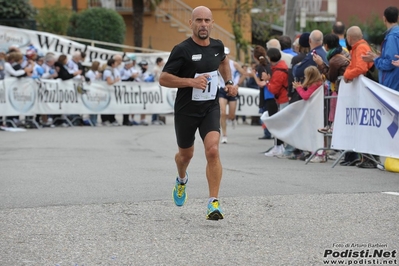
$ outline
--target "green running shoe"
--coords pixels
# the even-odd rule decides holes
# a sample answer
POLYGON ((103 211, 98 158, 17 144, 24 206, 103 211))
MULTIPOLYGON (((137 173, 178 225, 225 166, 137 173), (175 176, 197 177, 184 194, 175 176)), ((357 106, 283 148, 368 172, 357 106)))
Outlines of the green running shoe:
POLYGON ((212 202, 208 204, 208 209, 206 219, 209 220, 214 220, 216 221, 220 219, 223 219, 224 217, 222 210, 220 209, 219 202, 218 200, 213 200, 212 202))

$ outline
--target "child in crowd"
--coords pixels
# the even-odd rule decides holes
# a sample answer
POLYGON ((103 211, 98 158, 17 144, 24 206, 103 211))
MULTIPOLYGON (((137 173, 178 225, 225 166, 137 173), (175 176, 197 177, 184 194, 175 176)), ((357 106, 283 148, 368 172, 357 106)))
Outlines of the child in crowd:
POLYGON ((323 83, 323 78, 319 71, 317 67, 313 66, 309 66, 304 70, 305 78, 303 84, 299 82, 295 81, 293 82, 293 86, 301 97, 304 99, 302 100, 308 100, 315 90, 316 91, 323 83))
MULTIPOLYGON (((298 93, 305 101, 309 99, 314 92, 321 86, 323 85, 323 77, 316 66, 310 66, 305 69, 304 74, 305 78, 302 85, 300 82, 295 81, 292 83, 293 87, 298 93)), ((326 158, 325 160, 326 155, 324 151, 321 154, 317 154, 312 158, 310 162, 315 163, 319 163, 326 162, 326 158)))

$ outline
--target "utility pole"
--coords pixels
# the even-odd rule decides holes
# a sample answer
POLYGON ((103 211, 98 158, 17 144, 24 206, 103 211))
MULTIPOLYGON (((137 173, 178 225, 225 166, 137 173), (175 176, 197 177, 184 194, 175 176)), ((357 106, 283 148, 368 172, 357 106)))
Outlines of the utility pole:
POLYGON ((295 39, 296 33, 296 9, 295 11, 296 4, 296 0, 286 0, 285 3, 284 25, 283 31, 283 35, 287 35, 288 36, 293 40, 295 39))

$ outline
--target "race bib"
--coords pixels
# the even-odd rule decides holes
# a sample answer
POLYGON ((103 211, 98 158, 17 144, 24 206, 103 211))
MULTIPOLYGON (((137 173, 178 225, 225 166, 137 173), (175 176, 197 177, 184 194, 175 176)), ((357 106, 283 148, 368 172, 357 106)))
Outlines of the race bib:
POLYGON ((192 95, 192 100, 195 101, 202 101, 213 100, 216 98, 218 86, 218 76, 217 71, 212 71, 214 72, 196 74, 195 77, 197 77, 201 75, 207 74, 209 75, 207 87, 205 90, 200 89, 196 88, 193 88, 192 95))

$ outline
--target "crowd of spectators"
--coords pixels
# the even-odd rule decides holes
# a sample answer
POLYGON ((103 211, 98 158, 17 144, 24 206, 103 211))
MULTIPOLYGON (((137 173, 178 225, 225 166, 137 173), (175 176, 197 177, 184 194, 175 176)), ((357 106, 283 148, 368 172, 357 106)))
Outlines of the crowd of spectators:
MULTIPOLYGON (((334 119, 340 82, 351 82, 362 74, 395 91, 399 91, 399 59, 399 43, 398 8, 392 6, 385 9, 383 17, 383 21, 387 29, 381 48, 381 52, 374 52, 363 36, 362 30, 358 26, 353 26, 346 29, 343 23, 338 21, 332 26, 332 33, 324 35, 321 31, 316 29, 308 33, 303 33, 294 40, 292 47, 288 36, 281 36, 278 40, 272 39, 266 45, 266 49, 260 46, 255 47, 253 55, 258 65, 253 72, 260 90, 260 110, 269 110, 269 115, 274 115, 277 111, 275 109, 276 103, 279 111, 286 106, 285 100, 280 100, 279 88, 286 86, 283 82, 278 85, 274 82, 276 75, 282 81, 282 70, 288 68, 288 92, 289 104, 301 100, 307 100, 316 89, 323 85, 326 97, 324 104, 325 108, 325 126, 317 131, 328 136, 332 136, 334 119), (378 69, 378 80, 373 79, 371 73, 374 69, 378 69), (275 49, 280 50, 281 56, 276 56, 275 49)), ((275 145, 264 154, 268 156, 298 160, 306 160, 312 153, 308 151, 299 150, 289 144, 276 140, 275 145)), ((379 161, 379 156, 369 154, 347 153, 342 165, 355 165, 361 168, 376 168, 379 161)), ((320 154, 315 154, 310 161, 316 163, 325 162, 329 155, 324 152, 320 154)), ((259 139, 270 139, 270 134, 264 125, 264 136, 259 139)))
MULTIPOLYGON (((122 81, 149 82, 154 82, 158 79, 163 66, 163 58, 156 58, 156 65, 153 70, 148 67, 149 65, 147 61, 143 60, 136 65, 136 57, 133 53, 124 62, 121 55, 116 55, 103 64, 98 61, 92 62, 91 66, 87 67, 83 65, 86 56, 84 52, 76 51, 70 55, 62 54, 57 56, 53 53, 41 54, 34 46, 30 45, 23 54, 17 46, 12 46, 6 51, 0 51, 0 80, 9 77, 27 77, 37 79, 55 79, 68 80, 73 79, 79 82, 89 82, 99 80, 105 81, 109 85, 122 81)), ((95 126, 99 124, 97 114, 91 114, 86 117, 79 114, 58 115, 48 114, 39 114, 34 117, 26 116, 23 120, 18 116, 0 116, 0 124, 9 127, 15 126, 28 128, 61 126, 66 127, 73 125, 88 125, 95 126)), ((146 125, 150 124, 146 121, 146 115, 141 114, 138 123, 134 119, 134 114, 124 114, 122 126, 142 125, 146 125)), ((106 126, 118 126, 121 124, 116 120, 115 115, 100 115, 101 119, 101 125, 106 126)), ((159 115, 153 114, 151 122, 159 124, 159 115)))

